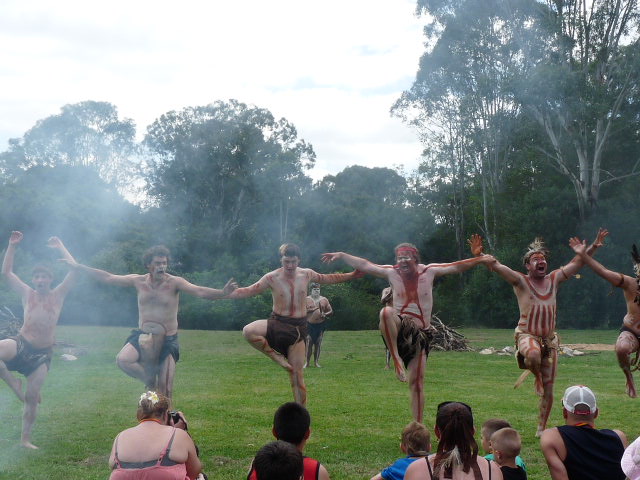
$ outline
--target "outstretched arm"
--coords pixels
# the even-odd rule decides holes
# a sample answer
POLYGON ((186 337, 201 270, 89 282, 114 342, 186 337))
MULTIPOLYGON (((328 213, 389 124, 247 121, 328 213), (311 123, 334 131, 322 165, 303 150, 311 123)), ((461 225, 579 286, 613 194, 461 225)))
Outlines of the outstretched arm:
MULTIPOLYGON (((565 266, 560 268, 563 274, 559 279, 559 282, 563 282, 578 272, 585 262, 581 255, 577 255, 565 266)), ((604 244, 604 239, 610 233, 605 229, 599 228, 596 238, 590 246, 585 249, 585 254, 592 257, 596 250, 604 244)))
POLYGON ((339 283, 352 280, 364 276, 364 273, 358 270, 353 271, 348 273, 343 273, 321 274, 311 270, 312 274, 310 280, 322 284, 332 284, 339 283))
MULTIPOLYGON (((342 252, 335 252, 331 253, 324 253, 321 260, 325 263, 331 263, 337 260, 341 260, 361 272, 383 278, 387 278, 388 273, 388 269, 379 265, 374 264, 363 258, 358 257, 342 252)), ((335 282, 325 282, 328 283, 337 283, 335 282)))
POLYGON ((134 280, 140 276, 136 274, 118 275, 112 274, 106 271, 94 268, 63 258, 61 260, 68 264, 71 268, 87 274, 92 278, 98 281, 109 284, 119 286, 125 286, 129 287, 134 286, 134 280))
POLYGON ((197 297, 212 300, 222 299, 226 297, 239 287, 237 284, 232 278, 228 280, 222 290, 213 288, 195 285, 180 277, 176 277, 178 290, 197 297))
MULTIPOLYGON (((66 248, 61 240, 57 236, 53 236, 48 239, 47 243, 47 247, 57 249, 61 253, 62 257, 68 264, 72 263, 76 263, 73 257, 66 248)), ((75 282, 77 275, 77 269, 72 268, 60 284, 55 289, 65 295, 66 295, 75 282)))
MULTIPOLYGON (((494 261, 484 265, 491 271, 494 271, 511 284, 515 285, 519 283, 521 279, 521 275, 499 262, 498 260, 494 259, 494 261)), ((477 257, 485 255, 483 252, 483 240, 481 236, 477 234, 473 234, 467 241, 470 247, 472 254, 477 257)))
POLYGON ((7 280, 11 289, 22 296, 26 295, 31 288, 23 282, 13 271, 13 262, 17 246, 21 241, 23 237, 22 233, 18 231, 13 231, 10 237, 3 261, 2 268, 2 274, 7 280))
POLYGON ((232 299, 246 298, 254 296, 259 294, 266 290, 270 287, 268 278, 269 274, 263 276, 260 280, 252 285, 245 287, 236 288, 230 293, 225 297, 232 299))
POLYGON ((494 257, 490 255, 483 254, 479 256, 445 264, 431 264, 430 266, 433 270, 436 277, 443 275, 457 273, 461 273, 479 264, 484 264, 488 266, 494 264, 496 261, 494 257))
MULTIPOLYGON (((627 277, 621 273, 614 272, 606 268, 600 263, 587 254, 587 250, 586 241, 582 241, 577 237, 573 237, 568 241, 571 247, 586 265, 587 265, 597 274, 615 286, 624 288, 627 281, 627 277)), ((635 284, 632 279, 628 277, 629 280, 635 284)))

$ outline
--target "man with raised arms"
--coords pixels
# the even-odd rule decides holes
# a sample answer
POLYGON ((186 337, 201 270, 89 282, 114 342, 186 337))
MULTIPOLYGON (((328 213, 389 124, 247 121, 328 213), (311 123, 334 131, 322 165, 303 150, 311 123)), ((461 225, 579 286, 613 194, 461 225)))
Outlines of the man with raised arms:
MULTIPOLYGON (((575 275, 584 264, 578 254, 566 265, 547 273, 547 260, 549 252, 541 238, 536 238, 529 246, 523 258, 523 264, 527 274, 515 271, 497 261, 487 266, 490 270, 494 271, 512 285, 518 304, 520 314, 515 333, 516 354, 519 367, 526 370, 514 386, 519 387, 530 371, 535 375, 535 389, 540 398, 539 408, 540 412, 536 435, 538 438, 546 427, 553 403, 553 388, 556 374, 559 340, 555 330, 556 326, 557 307, 556 296, 559 285, 575 275)), ((474 234, 469 241, 472 253, 477 256, 483 256, 482 238, 474 234)), ((600 246, 608 234, 607 230, 599 229, 597 238, 587 251, 590 256, 600 246)))
POLYGON ((229 280, 222 290, 192 284, 183 278, 167 273, 170 254, 166 247, 160 245, 149 248, 143 256, 143 262, 149 273, 143 274, 115 275, 105 271, 74 263, 70 264, 76 268, 89 274, 92 278, 108 284, 126 287, 134 287, 137 292, 139 319, 138 329, 132 331, 116 358, 117 365, 128 375, 144 382, 147 388, 159 391, 171 399, 176 363, 179 359, 178 328, 177 316, 179 303, 179 296, 181 292, 198 297, 213 300, 225 298, 237 287, 233 279, 229 280))
POLYGON ((431 316, 433 303, 432 292, 434 280, 443 275, 463 272, 480 263, 489 264, 494 261, 492 256, 471 258, 451 263, 421 265, 417 247, 408 243, 402 243, 395 247, 396 265, 376 265, 365 259, 350 255, 343 252, 325 253, 322 258, 327 263, 340 259, 360 271, 389 280, 393 293, 393 309, 382 309, 382 332, 394 362, 396 374, 400 381, 406 382, 405 366, 409 372, 408 380, 411 397, 411 408, 414 419, 421 424, 423 419, 424 399, 423 384, 431 334, 431 316))
POLYGON ((615 286, 622 288, 627 308, 627 312, 623 319, 623 324, 616 342, 615 349, 619 364, 625 374, 627 394, 632 398, 637 397, 632 371, 630 355, 637 352, 640 348, 640 254, 634 244, 631 252, 634 263, 635 278, 609 270, 586 253, 586 244, 575 237, 570 240, 571 247, 592 270, 615 286))
POLYGON ((307 327, 308 331, 307 340, 307 348, 305 368, 308 366, 311 358, 312 350, 314 350, 314 365, 320 369, 319 360, 323 336, 326 329, 326 320, 333 312, 332 308, 327 298, 320 295, 320 285, 317 283, 311 283, 311 294, 307 298, 307 327))
POLYGON ((259 281, 250 286, 236 289, 228 298, 245 298, 257 295, 266 290, 271 289, 273 303, 272 312, 269 319, 256 320, 243 328, 243 336, 251 345, 288 371, 295 401, 303 405, 306 405, 306 390, 303 377, 303 371, 305 360, 305 343, 307 335, 307 293, 309 283, 330 284, 344 282, 361 276, 359 271, 337 274, 320 274, 310 269, 299 267, 301 253, 297 245, 288 242, 279 248, 281 267, 264 275, 259 281))
MULTIPOLYGON (((23 238, 22 232, 12 231, 2 266, 2 273, 12 290, 21 296, 24 313, 24 321, 18 336, 0 340, 0 376, 10 387, 24 404, 22 426, 21 445, 28 448, 37 449, 30 439, 40 397, 40 391, 46 377, 52 358, 53 346, 55 342, 54 331, 60 316, 64 300, 74 282, 75 275, 72 271, 68 273, 60 284, 52 290, 51 285, 53 278, 52 272, 44 266, 36 266, 32 272, 32 281, 34 288, 28 287, 13 271, 13 262, 17 246, 23 238), (9 371, 18 371, 28 379, 24 394, 21 380, 13 376, 9 371)), ((58 237, 51 237, 46 244, 51 248, 57 249, 66 260, 74 261, 58 237)))

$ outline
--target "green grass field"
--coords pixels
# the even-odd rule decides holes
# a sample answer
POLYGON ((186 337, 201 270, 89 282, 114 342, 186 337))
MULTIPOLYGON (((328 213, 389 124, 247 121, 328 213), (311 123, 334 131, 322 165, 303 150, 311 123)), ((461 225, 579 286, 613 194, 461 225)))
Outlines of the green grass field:
MULTIPOLYGON (((58 340, 86 347, 88 353, 72 363, 61 360, 58 349, 42 393, 43 400, 31 440, 41 449, 31 452, 18 446, 21 423, 21 405, 6 385, 0 383, 0 479, 63 480, 108 478, 107 461, 113 438, 121 430, 135 424, 135 408, 143 386, 117 369, 114 358, 128 332, 128 328, 58 327, 58 340)), ((286 373, 246 343, 239 332, 183 331, 180 337, 182 358, 178 365, 174 397, 175 407, 184 411, 190 422, 190 430, 199 447, 206 472, 214 479, 242 479, 256 450, 271 439, 272 414, 281 403, 293 399, 286 373)), ((384 350, 379 334, 373 331, 351 332, 327 331, 323 347, 322 369, 310 368, 305 371, 313 433, 305 453, 324 462, 333 480, 367 479, 400 456, 399 437, 403 426, 411 420, 407 387, 396 380, 392 371, 384 370, 384 350)), ((489 417, 506 417, 523 436, 523 457, 528 465, 530 480, 550 478, 534 436, 538 409, 531 376, 518 391, 512 385, 521 373, 512 357, 486 356, 475 353, 433 352, 429 359, 425 384, 426 408, 425 423, 432 429, 436 404, 446 400, 462 400, 473 406, 477 428, 489 417)), ((560 359, 551 426, 562 423, 560 396, 570 384, 587 383, 597 394, 601 411, 598 426, 623 429, 631 440, 640 435, 640 420, 636 417, 638 402, 625 396, 623 375, 612 351, 560 359)), ((473 348, 503 347, 512 343, 512 330, 463 329, 473 348)), ((563 343, 615 343, 615 331, 560 331, 563 343)))

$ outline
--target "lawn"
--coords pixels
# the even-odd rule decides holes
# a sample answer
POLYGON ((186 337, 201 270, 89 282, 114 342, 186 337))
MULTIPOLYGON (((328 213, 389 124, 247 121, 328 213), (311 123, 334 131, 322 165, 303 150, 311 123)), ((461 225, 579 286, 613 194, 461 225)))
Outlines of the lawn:
MULTIPOLYGON (((135 424, 136 402, 144 387, 117 369, 114 358, 129 330, 123 328, 62 326, 58 330, 58 339, 87 349, 75 362, 60 360, 61 349, 57 349, 49 376, 43 388, 41 405, 31 441, 41 448, 32 452, 17 446, 20 435, 21 405, 6 385, 0 383, 0 479, 61 480, 108 478, 107 460, 113 438, 119 431, 135 424)), ((246 343, 239 332, 183 331, 180 337, 182 356, 177 369, 174 403, 189 419, 191 432, 200 449, 205 469, 212 479, 242 479, 256 450, 271 439, 272 414, 281 403, 293 399, 286 373, 246 343)), ((384 351, 379 334, 373 331, 349 332, 327 331, 323 347, 321 369, 310 368, 305 371, 313 433, 305 453, 324 462, 333 480, 367 479, 400 456, 399 435, 405 424, 411 421, 407 386, 398 382, 391 370, 384 370, 384 351)), ((432 352, 426 373, 426 425, 433 427, 435 405, 444 400, 463 400, 473 407, 478 429, 483 421, 492 417, 507 418, 523 437, 523 456, 528 466, 530 480, 550 478, 534 436, 538 409, 531 376, 520 389, 514 390, 512 385, 521 373, 512 357, 487 356, 472 352, 432 352)), ((637 401, 625 396, 624 379, 612 352, 595 352, 579 357, 560 357, 551 425, 562 424, 560 396, 565 387, 579 382, 590 385, 598 396, 601 413, 597 425, 623 429, 631 440, 640 435, 637 401)), ((463 329, 475 350, 490 346, 501 347, 512 344, 512 330, 463 329)), ((615 343, 615 331, 560 331, 563 343, 615 343)))

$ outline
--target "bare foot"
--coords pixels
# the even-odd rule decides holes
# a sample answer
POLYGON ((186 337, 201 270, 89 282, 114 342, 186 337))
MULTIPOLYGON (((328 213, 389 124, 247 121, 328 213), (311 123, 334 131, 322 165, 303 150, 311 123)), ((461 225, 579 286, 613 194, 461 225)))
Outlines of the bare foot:
POLYGON ((536 376, 535 385, 535 391, 538 396, 542 397, 544 393, 543 383, 542 380, 540 376, 536 376))
POLYGON ((633 380, 629 381, 627 381, 626 386, 626 392, 630 398, 636 398, 637 396, 636 390, 635 387, 633 380))
POLYGON ((535 437, 540 437, 545 429, 541 426, 539 425, 536 432, 535 437))
POLYGON ((308 364, 306 361, 303 367, 305 370, 307 368, 308 364))
POLYGON ((315 367, 320 368, 321 368, 321 365, 320 364, 316 362, 315 365, 315 367))
POLYGON ((30 442, 25 440, 22 441, 21 442, 21 446, 26 448, 33 449, 37 449, 40 448, 34 445, 30 442))
POLYGON ((396 367, 395 372, 397 377, 399 381, 403 382, 407 382, 406 374, 404 368, 400 367, 396 367))

